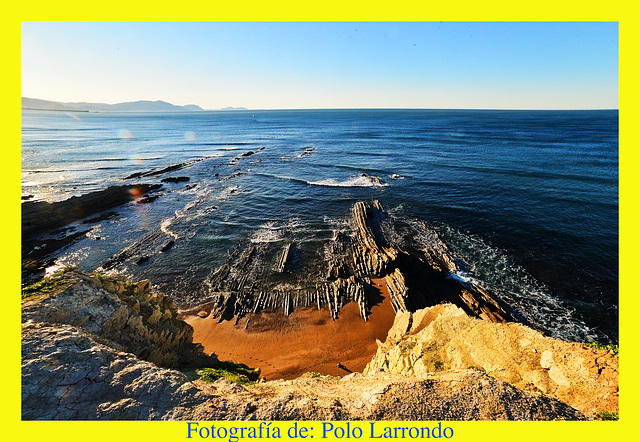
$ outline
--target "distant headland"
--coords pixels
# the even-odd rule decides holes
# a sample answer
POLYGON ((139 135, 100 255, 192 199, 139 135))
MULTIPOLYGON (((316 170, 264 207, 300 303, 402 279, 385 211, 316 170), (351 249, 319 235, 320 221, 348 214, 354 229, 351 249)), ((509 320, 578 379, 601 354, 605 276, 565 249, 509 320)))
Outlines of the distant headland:
MULTIPOLYGON (((35 110, 60 111, 75 112, 195 112, 206 111, 201 107, 194 104, 190 104, 181 106, 172 104, 161 100, 154 101, 144 100, 112 104, 102 103, 76 102, 64 102, 52 101, 26 97, 22 97, 22 109, 35 110)), ((247 110, 243 107, 226 107, 221 110, 247 110)))

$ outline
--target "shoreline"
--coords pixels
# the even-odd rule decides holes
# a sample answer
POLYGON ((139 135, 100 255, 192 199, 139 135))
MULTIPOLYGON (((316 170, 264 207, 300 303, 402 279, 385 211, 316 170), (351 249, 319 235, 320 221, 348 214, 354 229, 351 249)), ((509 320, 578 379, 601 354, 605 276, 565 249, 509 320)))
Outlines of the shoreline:
POLYGON ((383 342, 395 319, 395 315, 388 290, 383 278, 372 279, 372 285, 368 287, 369 295, 380 300, 371 306, 371 314, 367 323, 361 319, 357 302, 349 302, 340 309, 338 319, 332 320, 329 312, 325 309, 318 310, 316 306, 298 307, 288 317, 280 310, 263 311, 238 321, 221 321, 208 315, 205 319, 197 315, 197 307, 180 312, 180 317, 194 328, 193 342, 202 344, 206 353, 214 353, 222 360, 233 360, 261 370, 261 375, 268 380, 281 379, 290 380, 310 371, 335 376, 343 376, 353 372, 361 372, 378 350, 377 340, 383 342), (338 364, 344 366, 347 370, 339 368, 338 364), (248 326, 245 330, 246 321, 250 319, 248 326))

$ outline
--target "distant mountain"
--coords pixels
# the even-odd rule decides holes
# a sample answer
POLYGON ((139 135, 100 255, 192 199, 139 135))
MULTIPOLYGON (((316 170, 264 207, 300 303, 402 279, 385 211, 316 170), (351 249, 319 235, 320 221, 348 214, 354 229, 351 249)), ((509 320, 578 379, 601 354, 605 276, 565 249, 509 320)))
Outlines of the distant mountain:
POLYGON ((247 108, 243 107, 235 107, 229 106, 221 109, 222 110, 247 110, 247 108))
POLYGON ((154 101, 142 100, 138 101, 113 104, 99 103, 73 102, 60 102, 22 97, 22 109, 29 109, 65 111, 113 112, 180 112, 203 111, 202 107, 192 104, 183 106, 179 106, 163 101, 154 101))
POLYGON ((72 110, 66 106, 62 103, 58 102, 22 97, 22 109, 34 109, 53 110, 57 110, 61 111, 66 110, 72 110))

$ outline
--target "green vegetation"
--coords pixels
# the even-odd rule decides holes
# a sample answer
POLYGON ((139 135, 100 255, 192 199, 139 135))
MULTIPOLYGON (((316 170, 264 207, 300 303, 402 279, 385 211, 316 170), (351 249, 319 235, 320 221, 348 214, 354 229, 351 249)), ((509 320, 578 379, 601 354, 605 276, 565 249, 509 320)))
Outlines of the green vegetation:
POLYGON ((95 271, 90 275, 94 276, 102 282, 103 282, 107 279, 106 275, 102 274, 103 273, 95 272, 95 271))
POLYGON ((223 362, 220 362, 219 366, 215 368, 209 368, 197 369, 196 372, 204 382, 214 382, 221 378, 225 378, 231 382, 247 385, 257 381, 260 373, 259 369, 253 369, 243 364, 230 361, 223 362))
POLYGON ((605 350, 609 351, 612 355, 617 356, 618 356, 619 350, 619 346, 614 344, 610 344, 590 343, 584 343, 585 346, 592 348, 598 349, 605 350))
POLYGON ((619 413, 617 412, 601 410, 597 412, 598 417, 602 420, 605 421, 618 421, 619 419, 619 413))
POLYGON ((22 287, 22 291, 21 298, 26 299, 33 296, 41 294, 45 294, 49 293, 59 286, 61 285, 60 277, 65 273, 73 269, 72 267, 66 267, 54 273, 50 276, 46 277, 39 281, 26 286, 22 287))

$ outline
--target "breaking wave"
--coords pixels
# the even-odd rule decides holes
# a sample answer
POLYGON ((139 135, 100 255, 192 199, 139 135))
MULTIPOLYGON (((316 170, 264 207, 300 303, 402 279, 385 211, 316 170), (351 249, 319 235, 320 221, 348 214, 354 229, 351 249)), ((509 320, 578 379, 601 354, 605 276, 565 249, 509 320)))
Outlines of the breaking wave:
POLYGON ((470 267, 468 272, 453 276, 465 280, 471 280, 487 288, 508 305, 513 308, 535 327, 544 330, 557 339, 581 342, 592 342, 603 338, 602 332, 588 327, 576 314, 575 310, 553 295, 547 287, 536 280, 524 269, 515 263, 509 254, 488 244, 476 235, 465 234, 448 226, 444 226, 438 229, 444 239, 453 249, 455 254, 464 260, 470 267))
POLYGON ((352 177, 344 181, 338 181, 334 179, 328 179, 317 181, 310 181, 306 182, 311 185, 321 186, 336 187, 386 187, 389 185, 383 182, 379 177, 374 176, 370 176, 363 174, 363 175, 352 177))

